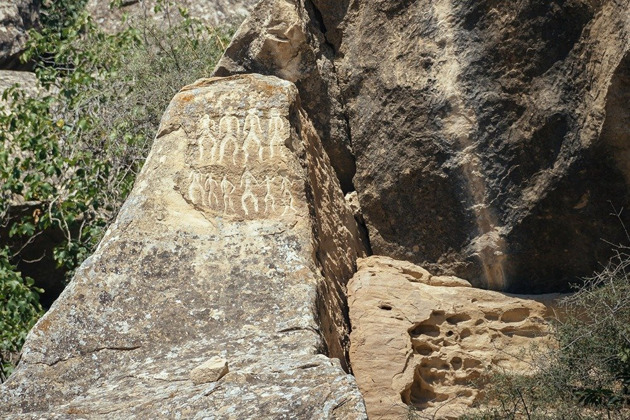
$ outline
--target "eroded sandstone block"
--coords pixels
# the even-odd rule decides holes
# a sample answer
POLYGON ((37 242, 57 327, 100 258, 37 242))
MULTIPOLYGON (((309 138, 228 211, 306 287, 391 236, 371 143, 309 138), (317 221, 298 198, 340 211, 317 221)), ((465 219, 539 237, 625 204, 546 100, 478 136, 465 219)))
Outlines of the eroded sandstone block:
POLYGON ((353 274, 356 257, 362 254, 353 216, 345 205, 343 195, 314 129, 300 108, 296 90, 292 83, 272 77, 252 75, 203 80, 182 89, 167 109, 150 154, 129 197, 95 253, 81 266, 71 284, 29 334, 18 369, 0 391, 0 406, 9 418, 49 416, 92 418, 365 418, 363 401, 352 376, 343 372, 348 346, 344 302, 345 282, 353 274), (192 381, 189 373, 212 357, 229 360, 229 372, 216 382, 192 381))
POLYGON ((433 283, 430 275, 420 282, 413 272, 425 271, 418 267, 410 271, 410 263, 379 256, 359 260, 359 269, 348 285, 350 319, 352 326, 350 360, 359 387, 364 396, 370 418, 389 419, 406 419, 410 410, 418 410, 428 418, 453 419, 464 413, 478 399, 479 391, 472 383, 490 368, 499 368, 516 372, 529 372, 532 366, 527 363, 532 346, 549 346, 548 326, 544 320, 546 307, 541 303, 496 292, 472 288, 465 280, 451 278, 449 284, 443 276, 433 283))

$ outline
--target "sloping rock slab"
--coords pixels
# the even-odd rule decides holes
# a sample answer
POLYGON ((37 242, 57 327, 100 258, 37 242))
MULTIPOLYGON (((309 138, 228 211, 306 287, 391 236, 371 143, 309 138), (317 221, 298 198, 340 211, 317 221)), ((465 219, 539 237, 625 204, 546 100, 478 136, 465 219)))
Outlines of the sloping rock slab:
POLYGON ((343 314, 345 284, 361 251, 353 218, 345 206, 341 190, 313 129, 297 102, 297 91, 291 83, 275 78, 250 75, 221 79, 205 79, 183 89, 169 105, 150 154, 132 192, 93 256, 86 260, 67 289, 29 334, 18 369, 0 391, 0 405, 8 418, 206 418, 210 419, 287 418, 365 418, 365 406, 352 377, 343 371, 338 359, 329 359, 324 352, 345 361, 348 328, 343 314), (219 358, 228 365, 212 378, 201 380, 190 371, 219 358))
POLYGON ((527 363, 532 346, 549 346, 548 326, 544 320, 546 308, 542 303, 496 292, 473 288, 464 280, 451 277, 432 276, 422 269, 409 263, 378 255, 359 260, 359 269, 348 285, 348 295, 352 327, 350 360, 359 386, 364 396, 370 418, 387 419, 406 419, 411 413, 419 418, 456 419, 478 400, 479 391, 474 384, 490 368, 500 368, 508 371, 525 373, 531 371, 531 365, 527 363))

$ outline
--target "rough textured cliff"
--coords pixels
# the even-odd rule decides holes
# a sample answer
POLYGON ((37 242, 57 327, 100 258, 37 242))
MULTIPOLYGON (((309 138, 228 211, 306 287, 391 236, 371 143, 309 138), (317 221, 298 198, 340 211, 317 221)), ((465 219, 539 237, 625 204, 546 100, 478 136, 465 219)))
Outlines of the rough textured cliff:
MULTIPOLYGON (((444 274, 458 274, 479 286, 522 292, 541 292, 566 288, 569 282, 589 273, 608 257, 609 243, 625 240, 621 223, 609 214, 628 205, 627 135, 628 97, 630 6, 629 0, 591 1, 584 0, 470 1, 316 1, 263 0, 240 29, 215 73, 222 75, 254 71, 294 80, 346 191, 356 188, 374 252, 412 261, 444 274), (356 158, 356 169, 345 162, 356 158)), ((628 222, 626 211, 620 218, 628 222)))
POLYGON ((0 398, 4 418, 176 418, 365 418, 365 408, 353 378, 343 371, 348 351, 345 282, 353 274, 356 257, 363 255, 354 222, 315 130, 299 105, 296 88, 290 83, 273 77, 252 76, 205 80, 184 88, 173 100, 165 114, 151 152, 131 194, 94 255, 84 262, 70 285, 29 334, 18 369, 3 387, 0 398))
POLYGON ((0 5, 0 68, 12 68, 18 66, 17 56, 22 50, 26 42, 26 31, 32 27, 37 26, 40 1, 36 0, 5 0, 0 5))

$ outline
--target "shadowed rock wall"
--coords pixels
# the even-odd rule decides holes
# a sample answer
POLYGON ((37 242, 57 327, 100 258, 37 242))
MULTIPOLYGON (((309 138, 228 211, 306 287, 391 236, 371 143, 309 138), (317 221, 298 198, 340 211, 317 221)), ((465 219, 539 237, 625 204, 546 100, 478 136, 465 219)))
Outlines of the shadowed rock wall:
MULTIPOLYGON (((569 283, 592 272, 608 259, 611 242, 627 241, 620 222, 609 213, 628 205, 628 169, 614 149, 625 149, 626 118, 622 116, 627 91, 626 75, 630 25, 629 0, 425 1, 350 1, 264 0, 240 29, 215 72, 222 75, 247 71, 263 72, 294 80, 343 184, 356 188, 374 252, 416 262, 438 273, 455 274, 471 280, 476 286, 523 292, 540 292, 566 289, 569 283), (350 185, 339 157, 340 149, 350 150, 357 166, 350 185), (349 137, 331 135, 330 121, 338 121, 349 137), (326 89, 307 81, 314 77, 325 82, 326 89), (318 111, 336 109, 325 118, 316 117, 318 111)), ((626 211, 620 218, 630 222, 626 211)))

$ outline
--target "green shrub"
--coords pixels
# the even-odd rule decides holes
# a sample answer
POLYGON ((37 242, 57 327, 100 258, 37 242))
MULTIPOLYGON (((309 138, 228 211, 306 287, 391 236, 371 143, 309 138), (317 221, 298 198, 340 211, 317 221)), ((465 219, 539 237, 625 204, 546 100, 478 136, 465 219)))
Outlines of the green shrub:
POLYGON ((23 278, 10 262, 8 248, 0 248, 0 381, 4 381, 12 371, 14 358, 24 342, 27 333, 43 312, 39 300, 38 289, 33 286, 33 280, 29 278, 23 278))
POLYGON ((533 352, 532 375, 527 376, 492 372, 485 387, 486 397, 483 403, 485 407, 476 413, 463 417, 469 419, 625 419, 630 418, 630 256, 628 248, 619 247, 615 256, 605 268, 576 289, 576 293, 565 298, 561 303, 564 314, 555 322, 553 334, 557 340, 557 347, 533 352))
MULTIPOLYGON (((6 347, 11 352, 19 350, 26 332, 41 311, 33 281, 22 277, 15 267, 20 260, 19 250, 6 248, 9 243, 27 244, 35 237, 53 229, 62 233, 64 240, 51 251, 58 267, 65 269, 68 281, 73 272, 93 250, 130 191, 147 154, 163 113, 174 94, 184 85, 209 75, 232 35, 231 28, 211 28, 190 17, 185 9, 178 9, 179 17, 163 28, 147 21, 137 22, 116 34, 107 34, 98 29, 84 10, 85 1, 62 0, 45 2, 42 7, 42 29, 30 33, 30 40, 22 59, 34 63, 36 76, 45 91, 37 97, 30 97, 17 87, 5 91, 4 98, 10 99, 8 112, 0 112, 0 226, 5 226, 10 238, 0 238, 4 257, 0 259, 0 284, 22 284, 10 298, 30 306, 33 317, 23 322, 18 319, 15 311, 0 311, 0 325, 13 325, 6 347), (11 208, 26 202, 36 210, 11 216, 11 208)), ((158 0, 157 9, 171 14, 172 6, 158 0)), ((0 379, 6 377, 7 367, 0 379)))

